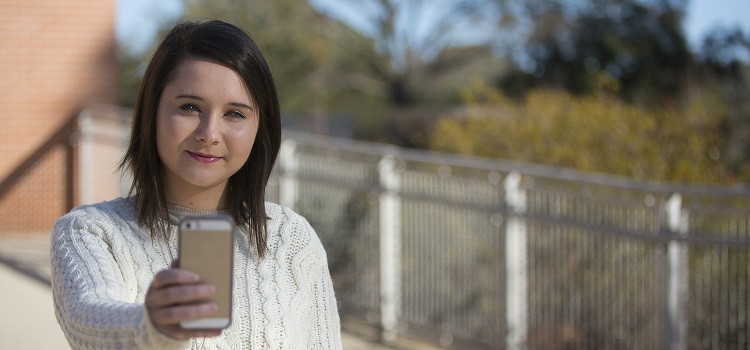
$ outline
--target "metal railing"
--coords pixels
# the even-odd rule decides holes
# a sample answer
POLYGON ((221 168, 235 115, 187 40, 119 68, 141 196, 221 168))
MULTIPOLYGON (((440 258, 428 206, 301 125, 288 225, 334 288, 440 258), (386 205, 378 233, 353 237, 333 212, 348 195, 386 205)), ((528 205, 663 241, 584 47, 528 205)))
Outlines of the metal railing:
POLYGON ((287 132, 277 169, 269 188, 269 197, 293 208, 309 219, 326 246, 342 311, 381 325, 386 341, 401 333, 425 337, 450 348, 525 348, 628 349, 745 348, 750 345, 750 289, 750 187, 699 187, 635 182, 628 179, 525 164, 411 150, 291 132, 287 132))
MULTIPOLYGON (((636 182, 629 179, 534 165, 429 152, 285 131, 281 153, 267 190, 267 199, 289 206, 307 218, 325 246, 341 313, 381 327, 386 342, 401 334, 420 337, 447 347, 466 349, 558 349, 701 349, 705 348, 744 349, 750 345, 750 187, 700 187, 636 182)), ((97 134, 96 118, 81 124, 87 127, 80 139, 92 143, 80 164, 80 172, 94 171, 96 142, 122 146, 127 130, 97 134), (87 138, 86 131, 100 136, 87 138)), ((91 190, 83 198, 96 198, 91 190)))

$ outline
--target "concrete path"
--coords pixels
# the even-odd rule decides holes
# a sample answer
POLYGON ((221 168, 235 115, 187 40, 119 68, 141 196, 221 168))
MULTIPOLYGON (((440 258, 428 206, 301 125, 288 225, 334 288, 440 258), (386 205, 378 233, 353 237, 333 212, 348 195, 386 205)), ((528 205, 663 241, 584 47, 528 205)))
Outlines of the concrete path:
POLYGON ((69 349, 63 334, 58 325, 54 315, 51 293, 49 286, 30 278, 18 271, 10 268, 4 264, 0 264, 0 311, 0 349, 43 349, 56 350, 69 349))

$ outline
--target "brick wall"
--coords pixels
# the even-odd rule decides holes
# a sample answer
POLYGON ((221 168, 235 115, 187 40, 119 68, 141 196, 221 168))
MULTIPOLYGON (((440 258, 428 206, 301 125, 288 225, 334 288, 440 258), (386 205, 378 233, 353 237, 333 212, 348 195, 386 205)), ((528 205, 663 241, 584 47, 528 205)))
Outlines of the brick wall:
POLYGON ((38 232, 48 233, 52 223, 75 203, 75 191, 69 187, 74 184, 75 154, 68 141, 69 121, 82 107, 94 104, 113 104, 117 102, 116 49, 114 28, 115 12, 115 0, 72 0, 60 1, 38 0, 0 0, 0 234, 38 232))

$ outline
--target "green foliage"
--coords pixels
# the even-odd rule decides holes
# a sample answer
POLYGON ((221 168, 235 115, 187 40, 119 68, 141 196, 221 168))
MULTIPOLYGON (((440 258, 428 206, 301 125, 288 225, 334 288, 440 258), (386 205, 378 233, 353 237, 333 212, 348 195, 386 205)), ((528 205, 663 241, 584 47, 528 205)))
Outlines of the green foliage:
POLYGON ((596 87, 597 75, 604 71, 620 83, 622 96, 629 101, 644 104, 655 104, 679 94, 682 80, 693 62, 681 27, 684 14, 685 1, 666 2, 662 1, 608 0, 583 0, 574 5, 564 0, 504 0, 503 3, 512 4, 525 11, 514 13, 521 18, 517 23, 533 20, 530 32, 520 44, 519 51, 526 53, 518 62, 525 67, 503 78, 501 84, 509 94, 521 95, 528 86, 551 86, 563 88, 577 94, 592 92, 596 87))
POLYGON ((730 180, 720 162, 722 144, 716 136, 726 109, 721 101, 711 96, 694 96, 683 106, 670 109, 652 109, 630 105, 617 98, 618 84, 604 75, 600 75, 596 92, 586 96, 575 96, 566 92, 547 89, 532 90, 521 103, 511 101, 498 90, 479 83, 466 93, 466 115, 460 118, 446 117, 439 120, 430 141, 430 148, 437 150, 530 162, 626 176, 638 179, 699 183, 722 183, 730 180))

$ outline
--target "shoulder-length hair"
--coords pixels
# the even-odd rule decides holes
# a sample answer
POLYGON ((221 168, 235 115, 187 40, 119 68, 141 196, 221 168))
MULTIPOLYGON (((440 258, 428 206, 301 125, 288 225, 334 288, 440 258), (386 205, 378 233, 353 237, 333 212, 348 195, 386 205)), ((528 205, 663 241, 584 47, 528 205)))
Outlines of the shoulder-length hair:
POLYGON ((281 136, 280 110, 277 92, 269 66, 257 45, 243 30, 231 24, 216 20, 186 21, 176 25, 164 38, 156 50, 145 72, 134 109, 131 136, 128 148, 120 164, 120 169, 129 169, 133 176, 133 182, 129 194, 133 198, 138 224, 150 231, 153 239, 168 239, 169 232, 167 203, 162 163, 157 153, 156 140, 156 117, 160 98, 165 87, 174 77, 177 66, 188 58, 207 59, 225 65, 233 70, 242 78, 258 108, 258 130, 251 153, 241 169, 229 178, 226 191, 228 195, 228 209, 237 224, 248 228, 249 236, 261 257, 265 255, 267 236, 267 216, 265 210, 265 189, 280 148, 281 136))

